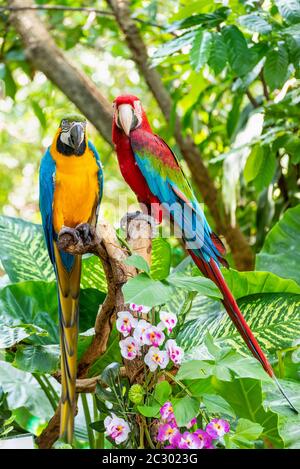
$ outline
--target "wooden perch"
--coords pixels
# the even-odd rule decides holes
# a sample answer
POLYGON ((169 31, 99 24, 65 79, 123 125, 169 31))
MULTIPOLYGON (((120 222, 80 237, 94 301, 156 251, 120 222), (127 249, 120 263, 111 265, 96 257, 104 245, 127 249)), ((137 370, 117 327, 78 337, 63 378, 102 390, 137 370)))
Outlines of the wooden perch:
MULTIPOLYGON (((88 243, 84 244, 81 239, 75 243, 73 237, 67 233, 58 237, 59 246, 67 252, 80 255, 87 253, 92 253, 98 256, 102 263, 106 277, 108 292, 104 302, 100 307, 95 322, 95 335, 92 342, 85 352, 78 365, 76 388, 78 392, 94 392, 98 378, 87 378, 89 367, 106 352, 110 333, 118 311, 124 310, 124 298, 122 292, 122 287, 128 279, 134 276, 137 272, 135 268, 124 263, 128 255, 128 251, 121 246, 112 227, 105 220, 99 220, 96 229, 92 233, 92 238, 88 243)), ((144 257, 150 264, 151 256, 151 228, 147 221, 136 218, 129 221, 127 240, 133 251, 144 257), (130 234, 135 235, 133 240, 130 234)), ((60 405, 45 429, 37 439, 38 446, 42 449, 51 448, 59 436, 60 418, 60 405)), ((53 376, 59 381, 61 375, 57 373, 53 376)), ((124 373, 127 373, 126 364, 124 373)))

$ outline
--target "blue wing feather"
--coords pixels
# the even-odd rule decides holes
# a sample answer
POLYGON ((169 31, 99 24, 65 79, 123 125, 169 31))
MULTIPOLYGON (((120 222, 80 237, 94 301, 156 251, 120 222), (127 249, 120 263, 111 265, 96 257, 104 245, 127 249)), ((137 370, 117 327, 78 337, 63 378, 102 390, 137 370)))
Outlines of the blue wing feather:
POLYGON ((53 205, 53 201, 55 185, 55 179, 56 167, 55 162, 52 158, 49 147, 43 157, 41 161, 39 176, 39 187, 40 195, 39 199, 41 216, 42 216, 42 222, 44 233, 46 243, 50 259, 53 265, 55 264, 54 251, 53 245, 54 233, 52 221, 53 205))
MULTIPOLYGON (((56 165, 54 160, 51 155, 50 149, 48 148, 41 161, 39 177, 40 203, 40 210, 42 218, 42 222, 44 233, 46 243, 50 259, 56 272, 56 267, 53 242, 58 237, 54 230, 52 221, 53 211, 53 200, 55 188, 55 183, 56 165)), ((74 261, 74 256, 70 254, 60 250, 60 256, 67 271, 71 271, 74 261)))

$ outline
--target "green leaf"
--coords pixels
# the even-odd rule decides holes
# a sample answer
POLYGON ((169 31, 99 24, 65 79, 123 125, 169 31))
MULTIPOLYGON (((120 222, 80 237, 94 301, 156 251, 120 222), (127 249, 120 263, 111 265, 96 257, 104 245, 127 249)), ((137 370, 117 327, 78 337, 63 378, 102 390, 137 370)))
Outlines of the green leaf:
POLYGON ((137 408, 140 413, 141 414, 146 417, 158 417, 159 415, 159 411, 161 406, 157 404, 157 405, 148 406, 144 405, 138 405, 137 408))
POLYGON ((244 378, 259 378, 263 380, 269 381, 269 377, 262 369, 258 362, 253 358, 243 356, 234 351, 226 349, 220 349, 221 351, 219 356, 215 356, 208 360, 193 360, 185 361, 181 366, 177 375, 178 380, 186 379, 190 380, 205 379, 211 376, 214 376, 219 379, 225 381, 231 381, 235 375, 244 378))
POLYGON ((186 46, 192 44, 193 41, 195 36, 195 31, 191 31, 189 32, 184 34, 172 40, 165 43, 156 50, 151 59, 155 59, 167 57, 171 55, 175 52, 177 52, 186 46))
POLYGON ((258 439, 262 433, 264 429, 259 423, 256 423, 244 418, 240 418, 236 427, 234 435, 232 437, 232 441, 242 448, 247 448, 252 447, 254 441, 258 439))
POLYGON ((300 21, 300 1, 298 0, 275 0, 275 3, 278 8, 279 11, 282 16, 288 23, 292 24, 299 23, 300 21))
POLYGON ((238 76, 242 76, 246 74, 250 70, 251 66, 251 58, 250 54, 245 37, 239 29, 234 25, 222 27, 222 34, 225 42, 227 46, 227 51, 228 59, 232 69, 238 76))
MULTIPOLYGON (((300 319, 298 313, 300 305, 300 295, 284 293, 264 293, 262 294, 250 295, 239 300, 238 304, 250 328, 264 350, 268 350, 271 353, 290 347, 294 341, 299 335, 300 319)), ((246 347, 243 340, 237 331, 229 317, 220 303, 204 301, 198 304, 198 319, 188 320, 182 327, 177 337, 178 344, 183 347, 186 352, 192 355, 197 353, 198 348, 203 344, 204 337, 207 331, 219 342, 230 346, 238 350, 250 353, 246 347), (201 304, 202 312, 200 309, 201 304)))
POLYGON ((208 61, 210 54, 212 43, 212 36, 210 32, 206 31, 199 30, 195 36, 190 54, 190 59, 192 67, 198 72, 208 61))
POLYGON ((169 243, 162 237, 152 239, 152 254, 150 271, 150 275, 152 279, 159 280, 163 280, 169 275, 171 264, 171 248, 169 243))
POLYGON ((256 258, 256 269, 261 270, 267 270, 281 276, 281 277, 293 279, 300 285, 300 273, 299 269, 300 261, 299 243, 300 221, 300 205, 296 206, 296 207, 288 209, 284 214, 280 221, 271 229, 266 238, 263 248, 256 258))
POLYGON ((214 283, 209 279, 205 277, 201 276, 191 277, 179 272, 177 272, 170 275, 167 279, 168 283, 176 288, 181 288, 186 290, 184 291, 192 291, 204 295, 211 297, 217 298, 221 298, 223 297, 220 291, 214 283))
POLYGON ((226 416, 230 416, 234 418, 236 416, 234 411, 225 399, 218 395, 207 394, 203 393, 202 400, 206 408, 209 413, 215 413, 219 415, 226 416))
POLYGON ((223 36, 218 32, 212 32, 212 41, 208 63, 213 70, 216 75, 222 72, 226 65, 227 61, 227 50, 226 45, 223 39, 223 36))
POLYGON ((125 263, 128 265, 136 267, 139 270, 144 271, 147 273, 151 272, 149 266, 147 262, 142 256, 135 254, 133 254, 125 260, 125 263))
MULTIPOLYGON (((249 378, 240 378, 230 382, 225 382, 215 381, 215 387, 218 393, 228 402, 235 412, 240 418, 250 420, 251 422, 259 424, 263 429, 262 436, 266 438, 277 448, 283 447, 283 442, 278 431, 278 415, 270 410, 266 411, 263 406, 262 397, 262 392, 261 381, 249 378)), ((258 432, 258 427, 256 427, 255 432, 258 432)))
POLYGON ((154 392, 154 398, 161 406, 165 404, 167 402, 172 391, 170 384, 166 381, 162 381, 157 384, 156 384, 154 392))
POLYGON ((4 268, 9 277, 12 282, 16 282, 30 280, 55 280, 54 272, 46 249, 41 225, 37 225, 23 220, 9 217, 0 216, 0 258, 4 268))
POLYGON ((256 13, 252 13, 245 15, 241 16, 238 18, 238 22, 248 30, 251 32, 257 32, 261 34, 267 34, 271 32, 272 31, 272 27, 271 26, 260 14, 256 13))
POLYGON ((174 400, 174 404, 172 401, 176 421, 179 427, 187 425, 192 419, 198 415, 200 407, 198 400, 189 396, 182 397, 184 398, 174 400))
POLYGON ((48 400, 38 384, 31 374, 17 369, 7 363, 2 362, 0 368, 0 379, 1 385, 7 394, 7 399, 9 407, 12 410, 22 407, 26 407, 37 418, 44 423, 51 418, 53 414, 53 410, 48 400))
POLYGON ((102 292, 107 292, 107 285, 105 273, 100 259, 96 256, 93 255, 86 258, 84 256, 82 261, 81 284, 81 289, 89 288, 93 288, 98 290, 102 292))
POLYGON ((247 160, 244 170, 244 177, 246 182, 248 183, 254 180, 255 186, 259 192, 270 184, 274 175, 276 167, 276 158, 274 152, 269 150, 271 149, 267 146, 263 146, 260 144, 256 144, 253 148, 247 160))
POLYGON ((60 353, 58 345, 38 345, 34 346, 19 346, 17 350, 13 364, 15 367, 27 372, 40 374, 47 373, 52 373, 56 371, 59 367, 59 361, 60 353))
POLYGON ((232 269, 222 271, 227 284, 236 299, 239 299, 260 293, 287 293, 300 294, 300 287, 294 280, 284 279, 270 272, 251 271, 245 272, 240 272, 232 269))
MULTIPOLYGON (((0 290, 0 307, 1 311, 0 320, 0 326, 6 326, 10 328, 18 327, 25 328, 28 334, 27 338, 28 342, 38 345, 55 344, 59 343, 57 294, 55 282, 49 282, 35 281, 33 282, 21 282, 9 285, 0 290)), ((94 324, 99 305, 104 297, 102 293, 93 289, 81 290, 79 303, 80 315, 79 324, 81 332, 91 328, 94 324)))
POLYGON ((184 19, 181 21, 177 21, 172 24, 168 29, 169 32, 180 29, 186 29, 194 26, 213 27, 217 26, 225 20, 230 12, 229 8, 223 7, 216 9, 213 13, 208 13, 193 15, 184 19))
MULTIPOLYGON (((54 271, 49 258, 44 239, 42 226, 19 219, 5 216, 0 216, 0 259, 3 266, 11 281, 12 282, 20 282, 30 280, 37 280, 50 281, 55 279, 54 271)), ((84 257, 82 263, 81 288, 95 288, 105 293, 107 289, 105 274, 100 260, 95 256, 84 257)))
POLYGON ((288 54, 284 46, 280 44, 277 49, 270 50, 266 57, 266 61, 264 67, 264 76, 267 84, 270 88, 272 90, 282 87, 287 78, 287 74, 289 61, 288 54))
POLYGON ((136 276, 128 281, 124 286, 122 290, 124 295, 125 303, 130 303, 143 304, 151 307, 164 304, 168 301, 171 295, 172 291, 171 287, 159 281, 151 279, 147 274, 143 273, 136 276))
POLYGON ((13 347, 13 346, 34 334, 41 335, 47 335, 46 331, 41 330, 41 329, 30 324, 29 325, 25 325, 21 327, 15 326, 8 326, 1 323, 0 321, 1 326, 0 333, 0 349, 4 349, 13 347))

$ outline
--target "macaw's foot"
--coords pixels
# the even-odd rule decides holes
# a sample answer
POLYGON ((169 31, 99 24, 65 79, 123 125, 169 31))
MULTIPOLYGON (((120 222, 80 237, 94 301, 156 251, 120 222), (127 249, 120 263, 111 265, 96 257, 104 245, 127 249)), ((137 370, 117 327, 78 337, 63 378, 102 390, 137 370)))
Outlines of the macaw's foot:
POLYGON ((122 230, 126 232, 127 232, 128 226, 132 220, 146 221, 146 222, 150 224, 151 228, 151 234, 152 238, 156 236, 157 230, 156 225, 157 227, 157 224, 154 218, 140 211, 135 211, 137 212, 129 212, 124 215, 121 219, 120 224, 122 230))
POLYGON ((89 223, 82 223, 76 226, 76 230, 78 234, 84 245, 87 244, 91 243, 92 240, 94 236, 94 230, 89 223))
POLYGON ((58 240, 61 247, 65 244, 70 244, 70 240, 73 244, 77 244, 80 240, 80 237, 78 232, 76 229, 65 226, 64 225, 58 234, 58 240))

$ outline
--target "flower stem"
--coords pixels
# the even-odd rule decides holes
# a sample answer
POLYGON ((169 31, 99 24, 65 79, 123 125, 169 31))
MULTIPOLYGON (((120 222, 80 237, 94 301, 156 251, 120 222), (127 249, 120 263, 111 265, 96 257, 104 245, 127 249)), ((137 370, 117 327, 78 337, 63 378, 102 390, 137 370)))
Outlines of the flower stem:
POLYGON ((91 419, 88 405, 87 398, 86 394, 82 393, 81 396, 81 397, 83 408, 86 424, 86 426, 88 437, 90 448, 90 449, 94 449, 95 447, 95 443, 94 434, 92 428, 90 427, 91 419))
POLYGON ((182 382, 178 380, 169 372, 165 370, 164 369, 164 374, 169 377, 172 381, 176 383, 185 391, 188 396, 192 397, 192 394, 188 389, 182 382))
POLYGON ((151 449, 155 449, 155 447, 152 441, 150 434, 148 430, 146 419, 142 416, 141 417, 143 421, 144 430, 146 439, 151 449))

